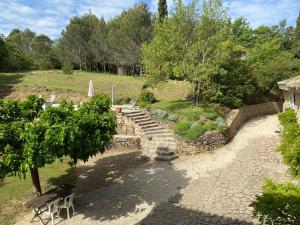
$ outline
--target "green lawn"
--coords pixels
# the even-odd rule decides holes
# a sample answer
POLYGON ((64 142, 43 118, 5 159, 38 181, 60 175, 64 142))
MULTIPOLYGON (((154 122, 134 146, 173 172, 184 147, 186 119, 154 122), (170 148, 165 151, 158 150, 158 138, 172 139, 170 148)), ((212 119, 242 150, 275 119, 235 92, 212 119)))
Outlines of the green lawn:
MULTIPOLYGON (((145 77, 140 77, 124 76, 109 74, 105 74, 93 72, 76 71, 71 75, 62 74, 60 70, 52 70, 50 71, 38 71, 14 73, 0 73, 0 86, 5 87, 13 87, 13 89, 8 89, 6 93, 2 93, 2 97, 18 98, 22 98, 31 93, 47 95, 51 93, 56 93, 58 98, 69 98, 73 100, 80 100, 86 98, 87 94, 89 80, 93 80, 94 89, 95 93, 104 93, 111 96, 112 83, 114 86, 114 92, 115 98, 128 97, 136 97, 140 92, 145 82, 145 77)), ((158 99, 169 99, 180 98, 184 99, 187 95, 190 89, 190 85, 186 82, 174 81, 170 81, 170 82, 160 85, 156 88, 149 90, 153 91, 158 99)))
MULTIPOLYGON (((33 191, 31 183, 31 178, 29 174, 25 180, 15 177, 9 177, 0 182, 0 219, 1 223, 6 225, 13 224, 17 215, 20 217, 23 213, 29 211, 24 209, 23 204, 27 199, 30 193, 33 191)), ((49 165, 39 170, 42 188, 44 189, 52 185, 47 181, 52 178, 59 177, 67 174, 67 171, 70 167, 66 161, 62 162, 64 163, 60 163, 49 165)))

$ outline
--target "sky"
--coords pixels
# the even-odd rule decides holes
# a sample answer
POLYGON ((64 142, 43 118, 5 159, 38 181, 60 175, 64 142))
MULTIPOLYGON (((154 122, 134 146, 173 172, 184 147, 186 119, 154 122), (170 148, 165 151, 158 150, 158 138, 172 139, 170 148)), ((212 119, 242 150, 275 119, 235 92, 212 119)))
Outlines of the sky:
MULTIPOLYGON (((53 38, 58 38, 65 27, 69 22, 70 18, 78 15, 82 15, 90 10, 98 17, 103 17, 108 20, 114 17, 135 4, 142 0, 0 0, 0 34, 8 35, 13 28, 23 29, 28 28, 39 34, 43 33, 53 38)), ((295 26, 296 21, 300 8, 300 0, 223 0, 224 5, 229 7, 229 13, 233 19, 242 16, 246 18, 252 27, 257 27, 261 25, 266 25, 270 26, 276 24, 281 20, 286 19, 288 25, 295 26)), ((157 8, 157 0, 143 0, 148 4, 151 11, 156 12, 157 8)), ((173 0, 168 0, 169 11, 171 11, 173 0)))

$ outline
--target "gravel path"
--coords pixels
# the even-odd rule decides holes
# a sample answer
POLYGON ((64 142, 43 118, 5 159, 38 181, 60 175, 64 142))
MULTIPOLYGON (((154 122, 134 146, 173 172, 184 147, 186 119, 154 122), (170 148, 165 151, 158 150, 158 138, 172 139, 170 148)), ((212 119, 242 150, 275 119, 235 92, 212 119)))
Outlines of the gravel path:
MULTIPOLYGON (((188 224, 192 225, 197 224, 254 224, 251 218, 251 210, 248 206, 255 196, 261 192, 262 185, 264 178, 271 178, 277 181, 282 181, 288 179, 286 166, 282 164, 280 154, 275 151, 280 139, 279 132, 280 128, 276 115, 271 115, 249 121, 240 131, 230 144, 216 151, 191 157, 181 157, 171 163, 162 162, 150 163, 141 162, 138 158, 138 152, 111 152, 96 157, 76 170, 78 177, 76 184, 76 215, 69 220, 55 219, 58 224, 96 224, 103 225, 126 224, 181 225, 188 224)), ((27 224, 31 215, 27 215, 18 225, 27 224)))

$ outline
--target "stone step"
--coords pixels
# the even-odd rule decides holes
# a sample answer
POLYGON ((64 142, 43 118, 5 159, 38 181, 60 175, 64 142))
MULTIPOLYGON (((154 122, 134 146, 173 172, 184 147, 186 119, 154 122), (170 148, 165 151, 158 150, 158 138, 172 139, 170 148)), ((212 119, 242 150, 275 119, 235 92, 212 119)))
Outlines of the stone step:
POLYGON ((153 135, 158 134, 172 134, 173 135, 170 131, 166 130, 159 129, 157 130, 145 131, 145 133, 146 135, 150 134, 148 135, 155 134, 153 135))
POLYGON ((130 118, 134 121, 136 121, 144 119, 152 119, 145 115, 141 115, 139 116, 132 117, 130 118))
POLYGON ((145 136, 149 137, 149 136, 153 138, 151 139, 155 139, 160 140, 160 139, 165 140, 165 138, 175 140, 177 139, 174 137, 174 135, 167 133, 163 133, 161 134, 157 134, 153 135, 153 134, 148 135, 148 134, 145 136))
POLYGON ((147 115, 143 112, 138 112, 134 113, 129 113, 125 115, 131 118, 135 118, 141 116, 147 117, 145 116, 147 115))
POLYGON ((154 124, 158 125, 155 121, 149 120, 150 121, 145 121, 137 123, 136 122, 137 125, 142 126, 154 124))
POLYGON ((158 124, 156 123, 151 124, 142 126, 140 126, 143 131, 148 128, 151 128, 158 127, 158 124))
POLYGON ((157 161, 170 161, 175 159, 178 158, 178 155, 168 155, 170 156, 163 155, 165 156, 161 155, 156 155, 154 159, 157 161))
POLYGON ((172 150, 168 149, 168 151, 164 151, 164 150, 159 149, 154 152, 158 155, 167 156, 175 155, 175 152, 172 150))
POLYGON ((150 119, 152 118, 146 117, 142 117, 144 118, 134 119, 134 123, 139 123, 149 121, 154 121, 150 119))
POLYGON ((146 128, 142 131, 147 132, 156 131, 167 130, 165 128, 161 126, 156 126, 158 127, 154 127, 146 128))

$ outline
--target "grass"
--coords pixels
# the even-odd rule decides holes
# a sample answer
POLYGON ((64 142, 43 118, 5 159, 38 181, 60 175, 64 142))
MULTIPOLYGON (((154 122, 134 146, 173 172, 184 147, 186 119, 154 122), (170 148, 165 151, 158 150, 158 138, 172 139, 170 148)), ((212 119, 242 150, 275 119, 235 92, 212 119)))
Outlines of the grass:
POLYGON ((199 106, 193 106, 191 102, 186 100, 163 100, 151 105, 151 109, 159 116, 164 114, 164 118, 168 118, 164 112, 168 113, 168 115, 177 115, 178 119, 175 125, 174 123, 176 133, 186 139, 191 140, 195 140, 207 131, 210 130, 218 130, 222 132, 225 130, 226 126, 221 114, 221 107, 217 104, 202 104, 199 106), (163 111, 158 111, 157 109, 161 110, 163 111))
MULTIPOLYGON (((1 224, 8 225, 13 224, 17 216, 21 217, 20 216, 26 212, 29 212, 23 206, 23 202, 26 202, 28 195, 33 191, 32 186, 30 174, 28 174, 25 180, 21 179, 17 177, 8 177, 4 179, 4 180, 0 182, 0 218, 1 224)), ((49 179, 67 174, 67 171, 70 167, 66 160, 63 162, 45 166, 45 167, 39 170, 41 182, 42 187, 44 190, 51 185, 49 179)))
MULTIPOLYGON (((32 93, 42 94, 57 93, 65 98, 70 98, 73 100, 79 99, 80 100, 86 98, 87 94, 89 80, 93 80, 94 89, 95 93, 104 93, 111 96, 112 85, 114 85, 114 98, 137 97, 141 90, 146 80, 145 77, 140 77, 124 76, 92 72, 76 71, 71 75, 62 74, 62 72, 58 70, 51 70, 49 71, 37 71, 14 73, 0 73, 0 86, 5 87, 13 87, 13 90, 9 90, 7 94, 1 94, 4 96, 20 98, 26 97, 21 95, 26 95, 32 93)), ((156 98, 164 100, 164 99, 185 98, 189 92, 190 86, 187 82, 171 81, 166 83, 162 84, 155 88, 148 88, 155 94, 156 98)))

